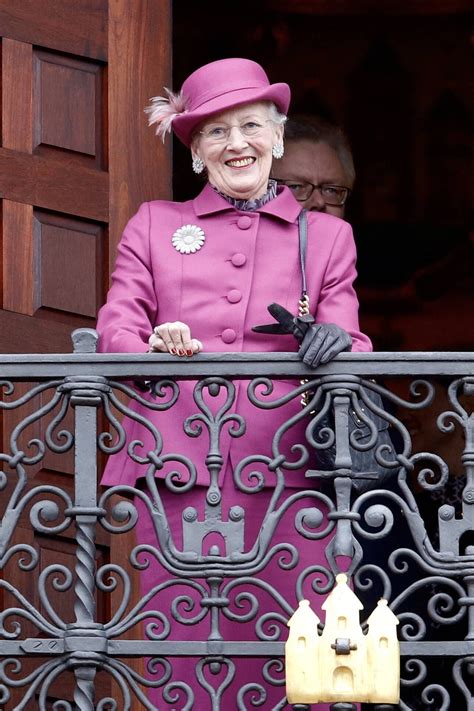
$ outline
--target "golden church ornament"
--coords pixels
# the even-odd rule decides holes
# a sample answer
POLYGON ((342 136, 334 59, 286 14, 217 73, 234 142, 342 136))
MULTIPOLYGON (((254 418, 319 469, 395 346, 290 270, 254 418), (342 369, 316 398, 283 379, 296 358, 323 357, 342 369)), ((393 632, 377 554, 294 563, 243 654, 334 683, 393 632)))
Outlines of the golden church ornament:
POLYGON ((172 243, 175 249, 182 254, 191 254, 201 249, 205 240, 205 233, 201 228, 195 225, 188 224, 181 227, 172 235, 172 243))

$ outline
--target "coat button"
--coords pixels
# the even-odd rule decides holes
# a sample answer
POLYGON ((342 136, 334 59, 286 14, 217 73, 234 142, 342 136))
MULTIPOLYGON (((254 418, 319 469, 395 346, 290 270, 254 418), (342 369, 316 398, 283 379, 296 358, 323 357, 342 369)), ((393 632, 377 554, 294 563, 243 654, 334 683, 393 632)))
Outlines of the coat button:
POLYGON ((246 263, 247 259, 247 257, 242 253, 236 253, 231 257, 231 261, 234 267, 240 267, 242 266, 246 263))
POLYGON ((252 220, 249 216, 245 215, 238 218, 237 222, 237 226, 241 229, 243 230, 247 230, 251 225, 252 224, 252 220))
POLYGON ((234 342, 236 338, 236 333, 234 329, 228 328, 223 331, 221 336, 224 343, 229 344, 234 342))
POLYGON ((239 303, 242 298, 242 294, 240 290, 236 289, 233 289, 228 292, 227 296, 227 300, 231 303, 239 303))

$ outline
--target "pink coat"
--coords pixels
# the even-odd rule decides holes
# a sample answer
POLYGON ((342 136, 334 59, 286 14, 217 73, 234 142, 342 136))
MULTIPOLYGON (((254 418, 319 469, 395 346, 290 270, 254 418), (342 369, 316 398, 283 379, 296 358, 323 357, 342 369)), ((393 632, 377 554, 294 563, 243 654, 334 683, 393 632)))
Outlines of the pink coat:
MULTIPOLYGON (((279 190, 278 196, 253 213, 238 211, 207 185, 194 200, 182 203, 155 201, 143 204, 128 224, 121 239, 107 302, 100 311, 97 325, 101 352, 147 352, 150 331, 159 323, 179 320, 190 326, 192 336, 202 341, 204 352, 297 351, 297 344, 292 336, 264 335, 252 332, 252 326, 272 321, 265 307, 274 300, 296 314, 301 290, 297 217, 301 208, 287 187, 279 190), (172 236, 179 227, 190 224, 200 227, 205 232, 205 242, 198 252, 183 255, 173 247, 172 236)), ((358 303, 354 288, 356 252, 351 227, 345 222, 328 214, 312 212, 308 214, 307 278, 311 309, 318 322, 334 322, 348 331, 353 339, 352 351, 371 351, 371 342, 358 328, 358 303)), ((269 455, 271 440, 278 425, 300 409, 298 398, 280 411, 259 411, 247 401, 244 389, 240 384, 234 410, 247 419, 247 430, 244 437, 232 440, 225 430, 221 443, 225 471, 227 463, 234 465, 245 456, 253 454, 269 455)), ((200 484, 209 482, 204 461, 208 448, 207 432, 192 440, 183 431, 183 420, 198 410, 191 396, 192 383, 183 383, 180 399, 169 413, 147 413, 163 435, 163 455, 172 452, 188 454, 197 464, 200 484)), ((102 484, 134 484, 138 477, 144 476, 146 467, 135 464, 123 451, 110 458, 102 484)), ((304 441, 304 423, 292 430, 292 441, 304 441)), ((301 472, 289 472, 290 485, 303 486, 301 472)), ((131 439, 144 436, 137 426, 126 423, 131 439)), ((289 389, 289 384, 282 382, 275 390, 274 397, 289 389)), ((154 446, 151 438, 145 435, 145 452, 154 446)), ((132 407, 140 413, 141 407, 133 403, 132 407)), ((162 476, 168 471, 165 467, 157 475, 162 476)))

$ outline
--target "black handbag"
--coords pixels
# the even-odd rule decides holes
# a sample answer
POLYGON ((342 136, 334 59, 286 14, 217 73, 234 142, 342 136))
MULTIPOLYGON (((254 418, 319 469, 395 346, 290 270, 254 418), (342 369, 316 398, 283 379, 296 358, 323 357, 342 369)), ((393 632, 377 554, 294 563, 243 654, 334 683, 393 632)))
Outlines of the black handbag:
MULTIPOLYGON (((390 425, 385 419, 366 407, 361 397, 357 395, 357 405, 361 412, 361 417, 352 406, 348 408, 348 431, 353 487, 358 493, 374 488, 386 487, 392 483, 398 465, 394 456, 394 446, 389 432, 390 425), (380 450, 384 459, 394 463, 392 467, 385 467, 377 461, 376 453, 382 445, 386 445, 380 450), (376 429, 375 443, 369 448, 365 447, 373 438, 372 427, 360 418, 367 418, 376 429), (355 439, 355 445, 350 443, 355 439)), ((319 470, 328 472, 336 470, 336 442, 330 446, 316 450, 316 465, 319 470)), ((326 429, 335 432, 335 419, 332 409, 318 421, 318 430, 326 429)), ((380 395, 367 387, 360 386, 366 398, 377 408, 384 410, 384 406, 380 395)))
MULTIPOLYGON (((353 474, 361 476, 353 476, 353 488, 358 492, 387 485, 394 477, 396 465, 396 461, 393 457, 393 467, 385 467, 377 461, 375 453, 384 444, 383 453, 386 460, 389 453, 394 453, 394 448, 389 431, 389 422, 371 410, 369 406, 364 403, 362 397, 357 397, 357 404, 358 414, 353 406, 348 409, 348 430, 349 442, 356 440, 356 446, 349 445, 353 474), (375 444, 369 448, 363 448, 373 438, 373 429, 369 423, 364 422, 365 417, 375 426, 377 433, 375 444)), ((306 282, 307 220, 306 210, 302 210, 299 216, 299 244, 302 285, 302 293, 299 302, 299 317, 310 313, 306 282)), ((331 446, 316 450, 316 461, 318 469, 325 471, 335 470, 336 456, 336 441, 331 446)), ((368 387, 360 386, 364 393, 365 398, 377 408, 384 411, 384 406, 379 393, 375 392, 368 387)), ((335 422, 332 407, 318 422, 318 429, 327 428, 335 432, 335 422)), ((311 394, 307 394, 302 404, 306 405, 311 394)))
MULTIPOLYGON (((387 456, 394 453, 394 448, 389 432, 389 421, 383 417, 385 411, 381 396, 369 387, 360 386, 359 395, 353 397, 348 390, 349 403, 347 416, 348 428, 348 449, 351 461, 351 469, 354 489, 359 492, 375 487, 386 486, 393 477, 398 466, 395 456, 390 459, 391 466, 385 467, 376 458, 377 450, 387 461, 387 456), (379 412, 372 412, 373 406, 379 412)), ((302 283, 301 294, 298 304, 298 319, 293 318, 292 314, 278 304, 272 304, 267 308, 278 323, 255 326, 252 330, 261 333, 293 333, 298 341, 302 340, 309 324, 314 322, 310 309, 306 280, 307 222, 307 210, 302 210, 298 218, 299 232, 299 251, 302 283)), ((318 411, 311 412, 318 430, 312 434, 316 457, 317 470, 330 472, 336 470, 336 431, 333 407, 328 407, 322 416, 318 411), (333 433, 332 444, 326 446, 326 434, 333 433)), ((306 408, 317 393, 306 390, 301 399, 302 406, 306 408)), ((345 456, 346 468, 349 463, 345 456)), ((303 379, 302 384, 308 382, 303 379)))

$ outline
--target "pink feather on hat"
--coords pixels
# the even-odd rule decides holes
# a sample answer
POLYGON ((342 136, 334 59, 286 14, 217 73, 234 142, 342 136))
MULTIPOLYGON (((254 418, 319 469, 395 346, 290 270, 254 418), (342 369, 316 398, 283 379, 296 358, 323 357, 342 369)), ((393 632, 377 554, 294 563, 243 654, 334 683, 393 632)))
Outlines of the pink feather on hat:
POLYGON ((149 114, 148 125, 157 124, 156 135, 161 136, 164 143, 166 134, 171 132, 173 119, 187 111, 186 106, 186 99, 182 92, 174 93, 164 86, 165 96, 151 97, 151 105, 145 108, 145 112, 149 114))

